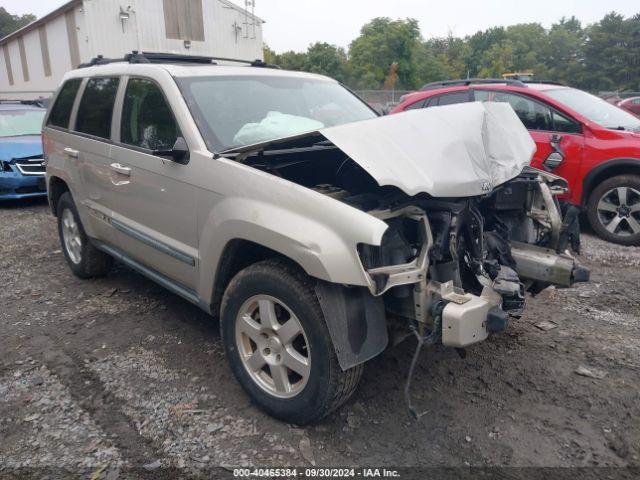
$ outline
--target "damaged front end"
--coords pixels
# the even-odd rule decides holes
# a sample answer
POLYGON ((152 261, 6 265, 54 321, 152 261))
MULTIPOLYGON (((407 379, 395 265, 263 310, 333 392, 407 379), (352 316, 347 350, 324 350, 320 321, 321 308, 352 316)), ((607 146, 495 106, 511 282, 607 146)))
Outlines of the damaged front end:
POLYGON ((589 273, 569 252, 567 247, 579 248, 579 232, 576 217, 568 207, 563 217, 557 196, 565 192, 567 183, 558 177, 527 167, 521 175, 497 188, 486 196, 456 199, 410 198, 410 205, 397 205, 386 210, 371 210, 370 214, 387 222, 389 227, 380 246, 359 245, 359 253, 371 282, 370 289, 372 296, 383 296, 387 311, 410 322, 417 332, 447 346, 462 348, 486 339, 489 334, 505 330, 510 317, 519 317, 525 305, 525 291, 536 293, 551 285, 569 288, 574 282, 588 281, 589 273))
MULTIPOLYGON (((339 126, 224 152, 223 156, 276 176, 364 212, 388 226, 382 237, 375 236, 376 244, 361 243, 347 246, 356 252, 361 264, 360 283, 345 285, 331 278, 320 280, 316 289, 342 369, 348 369, 373 357, 386 348, 388 319, 399 319, 422 343, 439 343, 460 349, 481 341, 507 327, 510 318, 521 316, 527 291, 534 294, 553 284, 562 288, 588 279, 589 273, 573 258, 580 248, 577 209, 559 202, 558 197, 567 190, 567 183, 559 177, 528 167, 536 145, 509 105, 473 103, 419 111, 339 126)), ((320 251, 319 255, 334 259, 335 250, 320 251)))

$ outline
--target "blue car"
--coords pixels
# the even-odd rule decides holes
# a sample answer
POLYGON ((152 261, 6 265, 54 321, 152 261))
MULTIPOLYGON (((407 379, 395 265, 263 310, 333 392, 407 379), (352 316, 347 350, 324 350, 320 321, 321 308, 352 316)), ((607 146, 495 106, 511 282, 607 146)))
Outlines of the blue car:
POLYGON ((12 200, 33 197, 46 196, 45 171, 41 131, 46 110, 39 102, 0 101, 0 200, 12 200))

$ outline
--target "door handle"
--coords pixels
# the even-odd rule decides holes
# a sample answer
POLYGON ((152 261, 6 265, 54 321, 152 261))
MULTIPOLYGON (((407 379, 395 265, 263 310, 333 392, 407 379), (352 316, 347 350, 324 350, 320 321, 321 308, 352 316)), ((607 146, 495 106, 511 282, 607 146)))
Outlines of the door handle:
POLYGON ((70 148, 65 148, 63 151, 66 156, 73 158, 78 158, 79 154, 78 150, 77 150, 70 148))
POLYGON ((131 175, 131 168, 122 165, 118 163, 112 163, 110 166, 111 170, 112 170, 122 175, 129 176, 131 175))

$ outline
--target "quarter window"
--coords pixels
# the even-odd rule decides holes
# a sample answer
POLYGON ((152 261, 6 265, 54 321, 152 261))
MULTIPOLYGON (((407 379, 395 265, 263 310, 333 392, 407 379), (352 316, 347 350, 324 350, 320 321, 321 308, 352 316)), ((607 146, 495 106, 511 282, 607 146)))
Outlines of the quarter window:
POLYGON ((415 102, 404 109, 407 110, 420 109, 424 107, 426 102, 426 100, 422 100, 415 102))
POLYGON ((150 150, 168 150, 172 148, 180 135, 178 127, 172 112, 159 88, 154 82, 144 79, 130 79, 127 85, 123 107, 121 127, 121 141, 126 144, 150 150))
MULTIPOLYGON (((470 101, 470 95, 468 91, 464 91, 458 92, 453 93, 445 94, 439 97, 437 105, 442 106, 461 103, 465 103, 470 101)), ((430 104, 431 107, 435 104, 430 104)))
POLYGON ((553 130, 558 132, 567 133, 581 133, 580 125, 576 122, 562 115, 555 111, 552 112, 553 124, 553 130))
POLYGON ((82 79, 74 79, 68 81, 63 85, 52 109, 47 124, 64 128, 68 128, 72 109, 78 91, 82 81, 82 79))
POLYGON ((119 83, 119 78, 92 78, 88 82, 85 88, 83 96, 79 106, 76 122, 76 131, 87 134, 106 139, 111 138, 111 123, 115 100, 119 83))

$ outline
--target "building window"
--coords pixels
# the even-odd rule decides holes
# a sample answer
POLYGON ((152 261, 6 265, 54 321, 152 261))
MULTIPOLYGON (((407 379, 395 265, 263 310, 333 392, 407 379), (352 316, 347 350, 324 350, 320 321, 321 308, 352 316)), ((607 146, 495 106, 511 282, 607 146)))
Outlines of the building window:
POLYGON ((166 37, 170 39, 196 41, 204 41, 204 30, 202 0, 163 0, 164 17, 165 21, 166 37))

